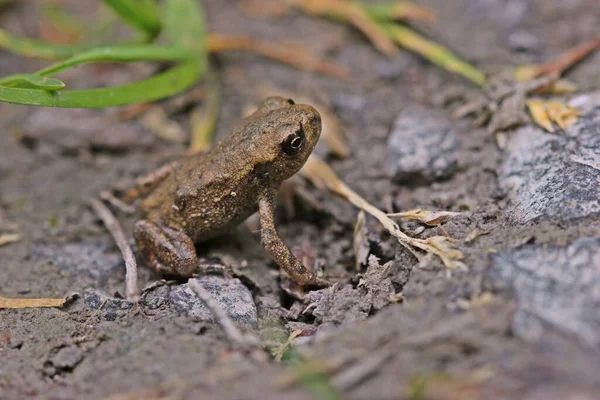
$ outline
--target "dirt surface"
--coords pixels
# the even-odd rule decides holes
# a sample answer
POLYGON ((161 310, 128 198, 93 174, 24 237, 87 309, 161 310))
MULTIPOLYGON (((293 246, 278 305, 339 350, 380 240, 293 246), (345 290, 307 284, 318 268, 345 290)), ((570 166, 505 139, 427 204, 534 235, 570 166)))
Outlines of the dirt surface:
MULTIPOLYGON (((457 239, 469 270, 448 275, 441 261, 427 258, 421 263, 391 239, 376 221, 367 217, 361 275, 357 276, 353 236, 357 210, 345 202, 307 185, 307 190, 321 202, 321 212, 298 200, 293 218, 280 213, 278 224, 283 241, 323 258, 325 273, 336 285, 298 300, 280 287, 278 270, 262 249, 252 224, 199 248, 200 255, 233 267, 228 288, 250 291, 233 297, 246 303, 251 296, 257 307, 241 307, 240 321, 267 343, 283 343, 293 330, 303 330, 295 348, 304 359, 329 368, 329 377, 282 385, 282 377, 298 369, 287 363, 257 360, 236 348, 186 294, 183 281, 150 290, 140 305, 123 301, 124 269, 119 250, 89 207, 89 200, 105 188, 130 184, 135 177, 183 154, 185 146, 156 139, 135 120, 119 123, 114 110, 45 110, 47 115, 36 115, 37 109, 3 104, 0 109, 0 232, 19 232, 22 240, 0 247, 0 295, 6 297, 62 297, 76 292, 80 296, 62 309, 0 310, 0 398, 100 399, 107 398, 333 398, 318 389, 325 381, 347 399, 462 398, 593 399, 600 388, 597 330, 598 291, 592 290, 600 275, 599 241, 572 244, 576 239, 600 236, 597 208, 575 215, 552 212, 521 223, 507 215, 515 201, 503 178, 503 165, 513 150, 499 150, 495 138, 468 120, 451 120, 452 107, 440 104, 440 94, 453 88, 470 95, 479 89, 405 51, 392 60, 376 52, 361 35, 345 25, 292 12, 278 18, 247 15, 237 1, 205 0, 205 7, 211 31, 301 44, 350 69, 354 78, 347 82, 294 69, 254 55, 234 53, 217 56, 223 90, 217 137, 225 137, 245 112, 273 88, 307 96, 332 107, 341 120, 352 154, 345 160, 327 157, 332 168, 355 190, 382 210, 399 211, 418 207, 463 213, 440 227, 423 230, 413 223, 402 225, 409 234, 425 238, 439 233, 457 239), (400 112, 416 105, 431 109, 457 137, 456 160, 440 179, 391 179, 388 140, 400 112), (563 278, 584 283, 572 296, 554 296, 552 290, 563 290, 563 278), (582 250, 590 257, 574 278, 569 264, 582 250), (543 279, 527 269, 534 265, 550 268, 543 279), (523 301, 531 291, 547 291, 548 297, 523 301), (464 239, 475 230, 486 233, 471 241, 464 239), (521 265, 519 273, 505 272, 512 265, 521 265), (553 315, 543 314, 552 305, 553 315)), ((436 11, 439 22, 433 27, 418 28, 489 73, 511 65, 545 61, 598 34, 600 10, 596 0, 551 1, 539 0, 429 0, 420 2, 436 11)), ((60 76, 74 87, 103 86, 137 78, 153 69, 145 65, 82 67, 60 76)), ((36 36, 40 5, 28 2, 2 11, 0 25, 14 34, 36 36)), ((584 93, 599 90, 600 51, 568 74, 584 93)), ((1 53, 1 75, 34 70, 44 63, 1 53)), ((139 272, 142 287, 161 278, 142 266, 139 272)), ((136 217, 118 214, 128 233, 136 217)), ((578 191, 560 191, 579 203, 578 191)), ((588 187, 600 184, 600 178, 593 174, 588 187)), ((186 127, 186 115, 172 116, 186 127)), ((583 200, 598 203, 592 194, 583 200)))

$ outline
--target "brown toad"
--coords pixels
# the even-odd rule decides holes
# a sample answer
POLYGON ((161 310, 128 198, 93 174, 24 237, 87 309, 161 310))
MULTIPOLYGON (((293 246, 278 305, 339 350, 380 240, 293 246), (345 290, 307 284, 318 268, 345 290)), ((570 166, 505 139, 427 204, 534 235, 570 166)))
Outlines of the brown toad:
POLYGON ((263 247, 289 276, 301 285, 327 286, 329 283, 304 266, 291 252, 278 235, 274 223, 274 213, 277 194, 281 183, 300 170, 316 145, 321 131, 321 119, 319 113, 310 105, 297 105, 293 101, 278 97, 271 97, 264 100, 258 110, 239 124, 231 135, 206 152, 171 163, 138 181, 137 195, 147 196, 142 200, 141 209, 145 217, 134 225, 134 238, 147 264, 162 274, 189 277, 196 270, 197 258, 194 244, 217 236, 233 228, 258 210, 259 214, 261 242, 263 247))

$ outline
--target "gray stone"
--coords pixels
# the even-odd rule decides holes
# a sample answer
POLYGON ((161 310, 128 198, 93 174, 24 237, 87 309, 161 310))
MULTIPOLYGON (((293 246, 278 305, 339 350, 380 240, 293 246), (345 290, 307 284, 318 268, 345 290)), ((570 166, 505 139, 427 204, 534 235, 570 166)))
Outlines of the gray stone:
POLYGON ((550 134, 535 126, 526 126, 514 132, 508 140, 500 175, 501 186, 507 191, 509 203, 504 211, 506 216, 512 223, 524 225, 544 219, 567 221, 585 217, 594 217, 600 215, 600 93, 574 99, 571 104, 578 105, 584 113, 578 123, 564 131, 550 134))
MULTIPOLYGON (((196 278, 196 281, 202 285, 214 298, 220 306, 224 309, 231 319, 239 324, 249 328, 254 328, 258 326, 257 310, 251 294, 248 288, 237 278, 233 279, 217 275, 206 275, 196 278)), ((175 310, 182 314, 197 320, 215 322, 213 315, 203 302, 195 295, 186 283, 172 288, 169 295, 170 301, 175 310)))
POLYGON ((62 348, 48 360, 56 370, 61 371, 70 371, 74 369, 84 358, 84 350, 76 346, 68 346, 62 348))
POLYGON ((516 30, 509 35, 508 39, 509 45, 514 51, 527 52, 533 52, 538 51, 540 47, 540 43, 538 39, 530 33, 526 31, 520 30, 516 30))
POLYGON ((109 321, 113 321, 120 317, 126 316, 134 307, 135 303, 122 299, 114 298, 110 297, 103 293, 92 289, 84 291, 83 298, 84 304, 88 307, 99 311, 102 318, 109 321))
POLYGON ((387 155, 387 166, 389 174, 398 182, 413 180, 418 182, 436 180, 447 177, 452 173, 457 165, 460 146, 460 141, 451 126, 451 121, 438 111, 420 106, 415 106, 402 111, 395 121, 388 140, 387 155))
POLYGON ((494 257, 490 275, 496 287, 513 291, 517 301, 518 309, 513 321, 513 328, 516 334, 526 340, 535 340, 540 338, 545 328, 549 325, 565 333, 576 336, 583 342, 591 346, 600 345, 600 290, 600 238, 580 238, 565 247, 553 247, 537 245, 529 245, 517 250, 497 253, 494 257))

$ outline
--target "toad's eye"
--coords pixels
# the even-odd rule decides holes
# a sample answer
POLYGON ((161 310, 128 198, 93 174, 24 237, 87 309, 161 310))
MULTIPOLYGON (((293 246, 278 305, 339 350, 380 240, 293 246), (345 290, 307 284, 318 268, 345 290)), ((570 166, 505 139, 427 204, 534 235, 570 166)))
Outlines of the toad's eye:
POLYGON ((301 128, 294 133, 289 135, 282 143, 282 148, 285 154, 290 155, 290 156, 295 155, 299 153, 303 145, 304 141, 304 133, 301 128))

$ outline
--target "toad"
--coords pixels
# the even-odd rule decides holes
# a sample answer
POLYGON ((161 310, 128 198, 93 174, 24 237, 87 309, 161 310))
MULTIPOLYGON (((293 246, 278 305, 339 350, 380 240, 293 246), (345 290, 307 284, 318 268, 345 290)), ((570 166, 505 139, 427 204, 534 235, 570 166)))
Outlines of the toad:
POLYGON ((300 170, 315 147, 321 133, 321 117, 315 108, 278 97, 269 97, 263 101, 257 111, 242 121, 235 129, 232 134, 205 153, 197 154, 169 164, 138 180, 135 191, 137 195, 142 196, 141 209, 144 217, 135 224, 134 237, 138 247, 147 264, 161 274, 188 278, 196 271, 197 259, 195 244, 217 236, 233 228, 257 211, 259 215, 261 244, 286 274, 299 284, 305 286, 328 286, 329 282, 317 276, 314 271, 303 266, 281 239, 275 229, 274 214, 278 190, 282 182, 300 170))

